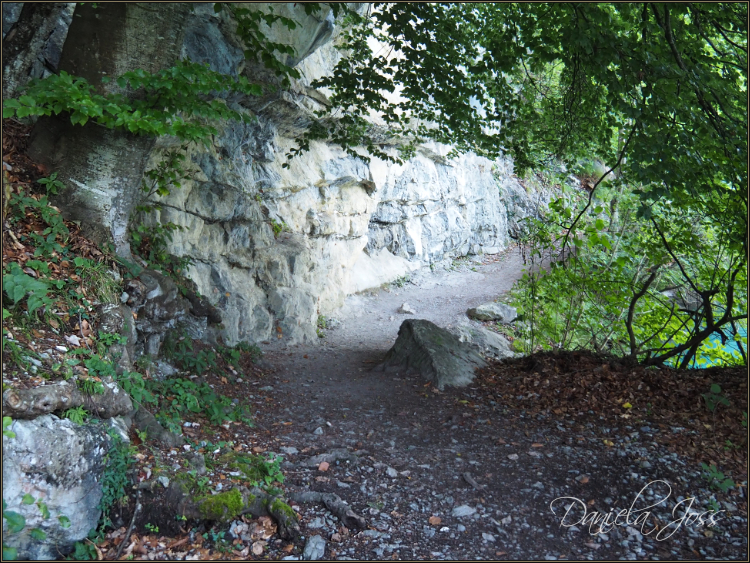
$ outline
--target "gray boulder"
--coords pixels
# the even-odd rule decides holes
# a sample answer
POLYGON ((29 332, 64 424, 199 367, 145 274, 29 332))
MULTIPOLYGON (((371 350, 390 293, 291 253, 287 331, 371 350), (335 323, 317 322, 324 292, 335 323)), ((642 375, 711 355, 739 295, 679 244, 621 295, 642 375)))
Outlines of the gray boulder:
POLYGON ((467 316, 474 319, 482 321, 498 321, 505 324, 513 322, 517 317, 517 309, 503 303, 491 302, 467 310, 467 316))
POLYGON ((462 342, 468 343, 482 354, 486 358, 502 359, 516 357, 510 342, 499 334, 480 326, 476 327, 468 324, 463 324, 451 329, 451 332, 462 342))
POLYGON ((476 350, 446 330, 427 320, 415 319, 408 319, 401 324, 396 342, 387 354, 382 365, 382 369, 397 367, 416 372, 432 382, 440 391, 446 386, 463 387, 473 382, 475 368, 487 366, 485 362, 476 350))
POLYGON ((3 436, 3 498, 9 510, 21 514, 27 523, 19 533, 8 533, 7 520, 3 519, 3 543, 18 549, 18 559, 54 559, 71 551, 75 542, 86 538, 90 530, 96 527, 101 514, 98 506, 102 497, 101 481, 105 468, 104 457, 109 450, 110 439, 106 432, 107 425, 103 423, 76 424, 69 420, 50 415, 44 415, 32 420, 15 420, 9 429, 16 435, 11 438, 3 436), (46 519, 37 503, 25 504, 21 501, 27 493, 36 501, 40 499, 50 513, 46 519), (47 535, 43 540, 32 538, 31 533, 35 528, 47 535), (66 516, 70 525, 63 528, 64 521, 66 516))

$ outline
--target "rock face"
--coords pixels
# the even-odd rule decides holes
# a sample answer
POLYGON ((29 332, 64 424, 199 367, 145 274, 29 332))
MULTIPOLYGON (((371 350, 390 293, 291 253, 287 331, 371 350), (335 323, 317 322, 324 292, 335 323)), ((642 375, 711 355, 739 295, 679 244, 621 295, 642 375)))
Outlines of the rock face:
POLYGON ((87 537, 88 532, 97 525, 101 511, 97 509, 102 496, 101 479, 104 468, 104 457, 108 450, 108 439, 105 423, 77 425, 69 420, 61 420, 53 415, 45 415, 32 420, 15 420, 9 428, 17 435, 13 438, 3 437, 3 497, 8 509, 25 516, 26 528, 15 534, 7 534, 7 522, 3 520, 3 542, 18 549, 18 559, 54 559, 71 551, 74 543, 87 537), (25 493, 43 501, 50 513, 49 518, 44 518, 37 504, 22 504, 25 493), (45 541, 34 540, 30 535, 35 527, 47 535, 45 541), (58 517, 66 516, 71 523, 67 529, 62 527, 58 517))
POLYGON ((193 338, 215 341, 216 331, 213 326, 221 322, 221 317, 213 307, 193 292, 187 290, 184 298, 173 280, 157 271, 145 269, 138 276, 125 284, 125 292, 122 297, 126 304, 116 309, 107 308, 102 322, 112 326, 112 331, 128 336, 128 346, 132 346, 132 357, 148 354, 154 358, 158 356, 163 340, 170 330, 178 328, 184 331, 193 338), (137 315, 137 320, 132 321, 133 313, 137 315))
POLYGON ((468 385, 473 381, 475 368, 487 366, 485 362, 473 348, 446 330, 439 327, 430 321, 418 319, 408 319, 401 324, 396 342, 387 354, 381 367, 385 369, 397 367, 410 372, 417 372, 441 390, 446 386, 461 387, 468 385))
MULTIPOLYGON (((324 142, 312 142, 307 152, 288 162, 286 155, 315 117, 314 112, 327 106, 326 92, 311 88, 312 80, 329 73, 342 55, 335 47, 339 32, 327 7, 316 15, 307 15, 302 4, 277 4, 274 11, 299 23, 293 32, 279 25, 265 31, 270 40, 291 45, 297 54, 286 62, 295 65, 303 76, 289 87, 256 98, 228 99, 229 104, 252 115, 253 123, 224 123, 210 145, 185 148, 191 172, 145 221, 147 225, 171 222, 184 228, 174 233, 169 251, 193 260, 188 273, 200 292, 220 312, 223 322, 222 335, 228 344, 282 337, 293 341, 316 341, 315 323, 319 315, 331 316, 349 294, 376 287, 425 266, 467 254, 496 253, 508 246, 509 214, 516 219, 533 211, 535 203, 514 177, 510 159, 490 160, 469 154, 448 160, 449 147, 426 143, 411 160, 399 165, 373 158, 368 163, 324 142)), ((76 39, 66 42, 60 67, 73 73, 117 75, 136 63, 151 71, 171 64, 177 53, 209 64, 215 71, 273 82, 267 73, 247 62, 226 10, 216 15, 210 4, 194 4, 192 10, 165 3, 146 13, 135 5, 122 7, 76 8, 76 39), (127 22, 106 47, 122 56, 83 65, 89 30, 106 11, 105 23, 127 22), (151 52, 160 45, 150 40, 135 52, 144 16, 151 27, 162 20, 169 35, 170 52, 151 52)), ((126 221, 138 200, 141 173, 158 165, 165 151, 180 147, 168 138, 152 141, 94 127, 66 127, 45 122, 32 138, 32 153, 41 159, 45 154, 70 188, 58 203, 66 214, 81 221, 90 233, 114 240, 119 255, 128 256, 126 221), (76 152, 63 158, 63 147, 76 145, 76 152)))
POLYGON ((467 316, 474 319, 482 321, 498 321, 505 324, 513 322, 517 317, 517 310, 513 307, 502 303, 494 302, 489 302, 467 310, 467 316))

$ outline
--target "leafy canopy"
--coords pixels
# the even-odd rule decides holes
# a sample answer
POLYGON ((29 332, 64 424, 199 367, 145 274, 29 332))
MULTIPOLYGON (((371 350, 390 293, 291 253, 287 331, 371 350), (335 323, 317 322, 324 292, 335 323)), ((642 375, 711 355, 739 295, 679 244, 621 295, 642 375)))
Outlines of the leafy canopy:
MULTIPOLYGON (((349 14, 342 49, 346 53, 331 75, 316 83, 331 90, 332 109, 319 116, 337 116, 314 127, 300 143, 303 149, 314 138, 332 139, 354 154, 360 145, 379 157, 394 158, 388 150, 399 136, 414 140, 431 139, 489 156, 505 152, 514 157, 519 172, 545 164, 554 156, 573 163, 583 155, 614 165, 622 153, 621 170, 632 184, 643 185, 641 215, 648 217, 651 202, 666 197, 676 206, 700 207, 714 217, 724 216, 723 224, 736 248, 745 250, 747 202, 747 7, 731 3, 666 4, 640 3, 481 3, 473 4, 375 3, 370 14, 349 14), (367 119, 372 109, 382 117, 388 134, 379 136, 367 119)), ((414 142, 401 146, 407 157, 414 142)))

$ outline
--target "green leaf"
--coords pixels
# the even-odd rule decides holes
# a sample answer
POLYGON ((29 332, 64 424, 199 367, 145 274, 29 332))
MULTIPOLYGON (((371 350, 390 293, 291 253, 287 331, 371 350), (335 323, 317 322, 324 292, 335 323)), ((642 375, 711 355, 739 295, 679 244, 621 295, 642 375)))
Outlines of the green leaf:
POLYGON ((16 512, 7 510, 9 511, 3 511, 3 517, 6 519, 8 527, 8 532, 12 534, 19 532, 25 527, 26 523, 25 518, 20 514, 16 512))
POLYGON ((71 522, 69 518, 67 516, 63 515, 59 515, 58 518, 60 525, 63 529, 67 529, 71 526, 71 522))
POLYGON ((43 541, 47 538, 47 534, 38 528, 35 528, 31 529, 30 534, 31 538, 38 541, 43 541))
POLYGON ((30 96, 26 95, 24 95, 19 98, 20 103, 21 103, 27 106, 35 106, 36 102, 34 98, 30 96))
POLYGON ((8 546, 3 543, 2 549, 3 559, 12 561, 18 559, 18 553, 17 548, 8 546))
POLYGON ((22 503, 26 505, 30 505, 34 503, 35 501, 34 497, 27 493, 22 497, 22 503))

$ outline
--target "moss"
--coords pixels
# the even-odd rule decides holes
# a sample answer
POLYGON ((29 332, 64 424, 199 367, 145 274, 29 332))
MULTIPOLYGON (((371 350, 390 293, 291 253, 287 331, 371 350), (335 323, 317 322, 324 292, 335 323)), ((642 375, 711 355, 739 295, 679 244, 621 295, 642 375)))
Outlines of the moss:
POLYGON ((288 518, 292 520, 296 520, 297 516, 293 509, 287 504, 279 499, 280 498, 275 498, 272 502, 270 506, 270 512, 273 514, 285 514, 288 518))
POLYGON ((219 457, 219 462, 226 465, 229 468, 241 472, 245 480, 252 482, 262 482, 265 474, 263 470, 266 460, 260 456, 233 452, 229 452, 219 457))
POLYGON ((240 514, 244 506, 241 493, 236 488, 230 491, 209 496, 199 499, 199 510, 202 517, 208 520, 228 521, 234 518, 240 514))

